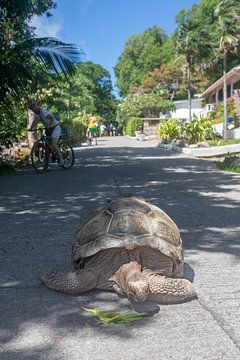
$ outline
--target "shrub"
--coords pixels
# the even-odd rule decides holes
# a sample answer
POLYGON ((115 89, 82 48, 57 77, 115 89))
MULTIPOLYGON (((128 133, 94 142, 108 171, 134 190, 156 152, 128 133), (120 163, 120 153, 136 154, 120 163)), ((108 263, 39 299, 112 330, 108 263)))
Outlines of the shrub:
MULTIPOLYGON (((223 103, 219 103, 213 110, 211 113, 212 123, 214 125, 218 124, 223 122, 223 117, 224 107, 223 103)), ((232 99, 228 99, 227 104, 227 109, 228 117, 230 117, 234 118, 235 116, 234 106, 234 102, 232 99)))
POLYGON ((206 141, 206 139, 210 137, 212 139, 216 138, 214 132, 212 128, 212 124, 209 116, 205 118, 203 118, 203 117, 199 119, 194 115, 192 122, 188 123, 185 124, 185 129, 184 129, 186 141, 190 144, 194 144, 202 141, 206 141))
POLYGON ((222 170, 232 172, 240 173, 240 157, 235 155, 229 154, 227 155, 226 155, 223 162, 221 162, 217 163, 217 167, 222 170))
POLYGON ((82 118, 78 117, 74 118, 74 119, 66 121, 65 122, 60 124, 63 131, 63 133, 68 132, 69 137, 72 144, 76 144, 76 143, 85 139, 86 137, 86 126, 83 122, 82 118))
POLYGON ((179 139, 181 136, 181 128, 178 120, 176 119, 171 119, 159 125, 157 132, 159 138, 165 140, 166 142, 170 142, 174 139, 179 139))
POLYGON ((142 127, 143 123, 142 119, 138 117, 130 117, 127 121, 126 127, 125 130, 126 134, 130 136, 134 136, 135 135, 135 131, 142 131, 142 127))

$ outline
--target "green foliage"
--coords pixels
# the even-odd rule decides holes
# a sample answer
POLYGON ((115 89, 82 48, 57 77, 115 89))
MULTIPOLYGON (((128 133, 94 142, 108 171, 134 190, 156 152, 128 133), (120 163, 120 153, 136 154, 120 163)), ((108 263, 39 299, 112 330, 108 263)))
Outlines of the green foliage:
POLYGON ((125 96, 132 93, 153 91, 154 83, 150 85, 154 71, 161 69, 162 65, 174 64, 176 60, 182 59, 186 66, 180 66, 171 79, 166 79, 165 74, 159 74, 158 80, 162 85, 165 81, 166 88, 169 89, 173 80, 177 80, 180 87, 177 91, 179 97, 187 96, 183 86, 183 78, 188 91, 192 93, 199 93, 205 88, 216 80, 222 75, 222 54, 218 51, 220 42, 222 50, 224 44, 228 50, 228 70, 239 64, 240 47, 236 48, 239 37, 240 8, 237 0, 200 0, 198 4, 194 4, 190 10, 183 9, 176 15, 177 28, 173 35, 168 39, 160 28, 154 27, 139 34, 132 35, 127 41, 116 65, 115 72, 117 79, 117 85, 120 90, 120 95, 125 96), (188 68, 190 71, 190 78, 187 77, 188 68), (201 76, 204 76, 204 81, 202 82, 201 76))
POLYGON ((61 122, 61 126, 65 131, 70 130, 70 140, 72 144, 75 144, 79 142, 80 141, 85 140, 86 136, 86 129, 87 129, 86 125, 87 119, 87 115, 85 114, 81 115, 80 113, 78 116, 72 119, 65 121, 62 124, 61 122))
MULTIPOLYGON (((211 112, 211 114, 212 124, 215 125, 220 123, 223 122, 223 117, 224 107, 223 103, 219 103, 211 112)), ((227 103, 227 109, 228 117, 233 117, 234 119, 234 104, 233 100, 229 99, 227 103)))
MULTIPOLYGON (((112 87, 109 73, 99 65, 88 62, 75 67, 77 72, 72 78, 67 78, 63 76, 59 77, 51 77, 52 81, 45 82, 41 80, 41 67, 38 67, 39 70, 38 75, 40 80, 39 84, 31 84, 35 91, 34 98, 40 100, 43 106, 48 108, 52 113, 60 115, 61 121, 64 125, 68 119, 69 121, 68 125, 72 126, 73 134, 73 143, 85 138, 84 121, 80 120, 79 116, 85 119, 85 126, 88 113, 93 113, 102 117, 106 123, 111 122, 115 120, 116 106, 114 98, 111 92, 112 87)), ((6 131, 11 133, 12 138, 16 139, 17 134, 21 133, 23 129, 26 129, 27 119, 26 107, 25 102, 18 102, 12 97, 10 106, 0 104, 1 117, 0 118, 0 131, 6 131)))
POLYGON ((83 310, 92 313, 93 315, 99 319, 99 324, 123 323, 127 323, 125 324, 131 323, 135 321, 141 320, 148 315, 146 314, 148 313, 126 313, 120 314, 122 313, 105 312, 99 309, 95 308, 96 309, 91 309, 83 307, 80 308, 83 310))
POLYGON ((175 109, 174 104, 170 101, 162 98, 157 94, 152 93, 150 94, 137 95, 129 96, 118 105, 118 112, 122 118, 127 118, 132 116, 151 117, 158 117, 160 112, 164 113, 168 113, 170 111, 175 109))
POLYGON ((27 99, 31 93, 35 94, 35 83, 40 83, 41 79, 48 79, 55 73, 73 74, 75 68, 73 62, 79 62, 81 57, 81 53, 77 46, 71 44, 67 44, 52 38, 35 38, 34 34, 29 22, 33 15, 42 15, 50 8, 55 7, 55 3, 51 0, 39 0, 33 1, 25 0, 21 1, 15 0, 1 2, 0 21, 0 42, 1 46, 0 59, 0 73, 1 77, 0 90, 0 102, 6 104, 10 107, 13 99, 21 102, 23 98, 27 99))
POLYGON ((125 133, 130 136, 134 136, 135 135, 135 131, 142 131, 143 122, 142 118, 136 117, 130 117, 127 121, 126 127, 125 129, 125 133))
POLYGON ((202 141, 206 141, 206 139, 210 137, 212 139, 216 138, 212 128, 212 124, 210 119, 209 117, 203 118, 198 119, 195 115, 193 119, 190 123, 186 123, 185 126, 184 133, 185 131, 185 137, 188 143, 190 144, 194 144, 202 141))
POLYGON ((172 49, 167 46, 168 37, 161 28, 154 26, 141 33, 132 35, 127 41, 118 62, 115 67, 115 72, 117 79, 117 85, 120 90, 120 95, 125 96, 130 93, 130 89, 140 85, 146 79, 148 72, 160 66, 161 64, 170 61, 172 49))
POLYGON ((196 17, 192 15, 191 11, 187 11, 182 9, 177 17, 177 21, 178 27, 173 35, 174 43, 174 48, 178 56, 182 56, 185 60, 186 65, 191 71, 197 67, 206 66, 212 53, 212 44, 209 32, 207 28, 201 24, 196 17))
POLYGON ((218 146, 231 145, 236 144, 240 144, 240 139, 227 139, 227 141, 223 141, 225 140, 223 139, 216 138, 215 140, 208 140, 208 145, 212 147, 218 146))
POLYGON ((0 132, 3 136, 0 136, 0 146, 2 145, 7 147, 11 147, 11 144, 21 138, 21 133, 23 129, 26 129, 27 121, 26 122, 27 116, 26 111, 24 111, 24 105, 20 103, 18 104, 13 101, 12 102, 10 107, 0 103, 0 114, 1 112, 0 121, 0 132))
POLYGON ((240 173, 240 157, 235 155, 228 154, 224 159, 224 161, 222 162, 218 162, 217 164, 218 168, 222 170, 231 172, 240 173))
POLYGON ((50 108, 61 115, 61 118, 65 118, 70 119, 77 116, 79 112, 82 112, 98 114, 104 118, 108 122, 115 120, 116 114, 116 106, 114 97, 112 93, 112 85, 109 72, 99 65, 91 62, 84 62, 77 66, 76 67, 76 73, 74 77, 57 79, 54 85, 52 83, 50 87, 43 88, 38 94, 38 97, 50 108))
MULTIPOLYGON (((222 57, 217 50, 220 44, 223 45, 225 40, 229 41, 233 44, 234 42, 232 36, 238 34, 239 34, 239 12, 240 10, 238 2, 231 0, 226 0, 222 1, 218 0, 200 0, 198 5, 193 5, 189 12, 189 16, 192 21, 200 25, 200 28, 206 29, 208 35, 206 39, 210 39, 210 58, 212 63, 211 67, 205 69, 204 72, 208 79, 210 84, 219 78, 222 74, 222 57), (211 57, 211 52, 214 58, 211 57)), ((239 65, 239 49, 234 53, 228 54, 228 68, 230 69, 235 66, 239 65)), ((208 53, 206 53, 208 45, 206 43, 206 48, 200 57, 205 61, 209 61, 208 53)))
POLYGON ((176 119, 171 119, 159 125, 157 132, 159 138, 165 140, 166 142, 170 142, 174 139, 179 139, 181 136, 181 127, 178 120, 176 119))
POLYGON ((223 0, 219 2, 219 3, 215 11, 215 15, 217 19, 217 26, 219 41, 219 48, 220 52, 224 53, 226 51, 230 51, 235 50, 238 45, 240 37, 239 33, 240 31, 240 11, 239 4, 237 4, 235 0, 223 0))

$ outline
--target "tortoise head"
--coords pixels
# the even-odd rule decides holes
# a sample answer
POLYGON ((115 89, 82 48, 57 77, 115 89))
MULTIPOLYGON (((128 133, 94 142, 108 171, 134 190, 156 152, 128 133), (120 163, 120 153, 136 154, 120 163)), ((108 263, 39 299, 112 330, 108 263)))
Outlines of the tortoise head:
POLYGON ((147 282, 145 277, 141 274, 136 274, 136 273, 129 277, 129 278, 127 282, 127 287, 126 292, 129 299, 134 301, 137 302, 145 302, 150 291, 149 288, 148 282, 147 282))

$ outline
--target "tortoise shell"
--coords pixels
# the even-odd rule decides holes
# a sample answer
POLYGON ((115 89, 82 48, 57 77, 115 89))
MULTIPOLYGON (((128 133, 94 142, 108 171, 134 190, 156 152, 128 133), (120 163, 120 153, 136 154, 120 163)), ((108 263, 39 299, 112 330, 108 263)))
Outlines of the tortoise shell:
POLYGON ((141 197, 133 196, 118 199, 109 203, 107 207, 96 210, 78 227, 74 241, 72 251, 72 260, 74 264, 84 263, 84 259, 94 255, 100 251, 112 248, 123 248, 131 250, 137 247, 150 247, 171 258, 174 264, 175 272, 181 272, 183 265, 182 243, 179 231, 177 226, 169 216, 162 210, 141 197))

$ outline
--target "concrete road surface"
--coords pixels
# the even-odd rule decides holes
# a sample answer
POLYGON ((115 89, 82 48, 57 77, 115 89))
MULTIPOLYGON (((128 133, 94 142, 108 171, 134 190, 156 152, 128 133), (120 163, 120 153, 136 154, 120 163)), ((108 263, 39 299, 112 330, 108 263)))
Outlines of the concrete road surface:
POLYGON ((218 171, 213 163, 191 158, 158 148, 152 142, 140 142, 124 137, 100 138, 98 146, 76 148, 76 166, 68 172, 57 168, 40 176, 30 169, 0 178, 0 360, 137 360, 167 360, 171 359, 184 360, 240 360, 240 176, 218 171), (73 296, 55 292, 44 287, 39 280, 40 273, 51 268, 64 269, 70 264, 71 245, 76 227, 82 219, 94 209, 105 204, 107 200, 126 194, 141 194, 168 213, 179 226, 184 243, 185 255, 185 276, 192 280, 199 296, 199 300, 177 305, 161 305, 148 303, 144 305, 135 306, 125 299, 112 292, 93 291, 79 296, 73 296), (91 315, 81 310, 81 306, 119 312, 136 311, 148 311, 149 315, 144 320, 127 325, 123 324, 99 325, 91 315))

